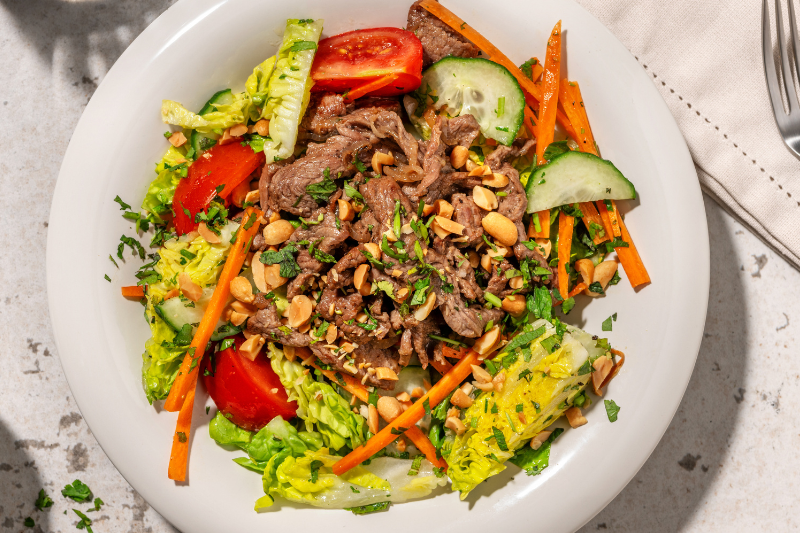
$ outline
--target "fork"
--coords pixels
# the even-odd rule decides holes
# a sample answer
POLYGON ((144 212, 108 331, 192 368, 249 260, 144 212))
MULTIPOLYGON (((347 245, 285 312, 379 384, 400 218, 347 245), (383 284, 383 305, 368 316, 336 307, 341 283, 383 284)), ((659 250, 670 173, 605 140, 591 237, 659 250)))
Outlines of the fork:
MULTIPOLYGON (((773 51, 768 4, 768 0, 763 0, 762 23, 762 42, 765 73, 768 91, 770 95, 773 111, 778 128, 785 143, 795 156, 800 160, 800 105, 793 80, 788 48, 786 43, 784 25, 781 10, 780 0, 775 0, 779 51, 780 51, 784 88, 787 96, 788 112, 784 110, 778 76, 776 70, 773 51)), ((793 4, 793 0, 789 0, 788 5, 793 52, 796 66, 800 69, 800 47, 793 4)))

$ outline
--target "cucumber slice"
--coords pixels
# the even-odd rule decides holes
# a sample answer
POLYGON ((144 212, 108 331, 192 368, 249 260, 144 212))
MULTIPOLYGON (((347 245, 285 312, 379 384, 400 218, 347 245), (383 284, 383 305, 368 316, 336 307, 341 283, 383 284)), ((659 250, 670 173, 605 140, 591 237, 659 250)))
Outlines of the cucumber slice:
POLYGON ((203 115, 216 110, 213 104, 229 105, 229 104, 233 103, 234 99, 231 89, 224 89, 214 94, 204 105, 201 109, 198 114, 202 116, 203 115))
POLYGON ((164 301, 156 306, 156 312, 167 324, 178 332, 184 324, 196 325, 200 322, 206 309, 208 303, 214 291, 214 287, 210 287, 203 289, 203 294, 200 300, 191 306, 192 302, 189 301, 183 302, 180 297, 174 297, 164 301))
POLYGON ((608 199, 619 200, 636 198, 635 188, 611 162, 588 153, 570 151, 553 158, 548 164, 536 169, 528 179, 526 190, 528 201, 527 213, 532 213, 563 205, 608 199))
POLYGON ((218 142, 212 135, 214 134, 203 134, 193 129, 189 139, 192 147, 197 155, 213 146, 218 142))
POLYGON ((457 116, 463 114, 472 114, 480 125, 482 134, 486 137, 506 145, 511 144, 523 122, 525 101, 523 93, 517 81, 505 67, 483 58, 467 58, 445 57, 433 65, 424 73, 420 87, 415 93, 418 101, 426 106, 428 96, 434 101, 434 106, 439 107, 445 104, 447 113, 451 116, 457 116))

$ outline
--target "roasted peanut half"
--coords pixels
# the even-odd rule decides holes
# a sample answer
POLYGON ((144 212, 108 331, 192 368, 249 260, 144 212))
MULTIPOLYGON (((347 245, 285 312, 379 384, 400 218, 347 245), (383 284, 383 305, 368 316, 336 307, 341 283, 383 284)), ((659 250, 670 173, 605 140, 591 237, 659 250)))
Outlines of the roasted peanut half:
POLYGON ((279 245, 289 239, 294 232, 294 228, 288 220, 279 219, 269 224, 264 228, 262 233, 267 245, 279 245))
POLYGON ((355 215, 355 211, 352 205, 348 201, 341 199, 337 199, 338 211, 338 216, 340 220, 345 221, 352 221, 355 215))
POLYGON ((293 328, 298 328, 307 322, 309 319, 313 310, 313 302, 308 296, 302 295, 294 296, 288 310, 288 325, 293 328))
POLYGON ((451 152, 450 157, 451 164, 455 169, 459 169, 463 167, 466 163, 469 157, 469 152, 468 148, 459 145, 453 148, 451 152))
POLYGON ((484 176, 481 183, 485 186, 496 188, 503 188, 507 186, 509 182, 509 178, 503 174, 495 173, 490 174, 492 175, 484 176))
POLYGON ((210 230, 204 222, 200 222, 198 229, 198 233, 210 244, 217 244, 221 242, 220 237, 210 230))
POLYGON ((525 313, 526 309, 526 301, 524 296, 519 294, 514 295, 510 295, 504 298, 502 302, 502 308, 514 317, 518 317, 525 313))
POLYGON ((565 411, 565 415, 569 423, 572 428, 576 428, 586 424, 588 421, 582 414, 581 410, 577 407, 571 407, 565 411))
POLYGON ((595 267, 593 262, 589 259, 581 259, 575 262, 575 269, 580 275, 583 283, 585 283, 587 287, 592 284, 594 273, 595 267))
POLYGON ((453 213, 454 209, 451 203, 443 199, 439 199, 434 202, 433 206, 435 211, 437 215, 451 220, 453 213))
POLYGON ((491 211, 498 208, 498 200, 494 192, 484 187, 478 186, 473 187, 473 200, 476 205, 484 210, 491 211))
MULTIPOLYGON (((606 260, 597 265, 594 270, 592 281, 600 283, 601 287, 605 290, 616 272, 618 268, 618 263, 613 260, 606 260)), ((600 294, 589 291, 587 291, 587 295, 594 297, 600 296, 600 294)))
POLYGON ((396 381, 399 379, 395 371, 387 367, 376 367, 375 372, 376 378, 380 380, 389 380, 396 381))
POLYGON ((492 348, 497 344, 500 334, 500 330, 499 326, 494 326, 486 333, 476 340, 472 348, 480 355, 485 355, 491 352, 492 348))
POLYGON ((380 396, 377 401, 377 408, 378 412, 384 420, 390 423, 396 419, 403 411, 401 404, 395 397, 389 396, 380 396))
POLYGON ((371 283, 369 280, 368 276, 370 269, 370 264, 362 264, 357 267, 354 274, 354 285, 356 289, 362 296, 368 296, 371 292, 371 283))
POLYGON ((249 281, 249 280, 241 276, 236 276, 230 283, 230 292, 239 302, 252 303, 254 299, 254 295, 252 290, 252 286, 249 281))
POLYGON ((436 300, 436 295, 434 292, 430 292, 427 296, 425 302, 418 307, 414 314, 414 318, 419 321, 425 320, 431 313, 435 306, 436 300))
POLYGON ((193 282, 189 274, 185 272, 181 272, 178 277, 178 283, 180 290, 185 297, 194 302, 197 302, 202 296, 202 288, 197 284, 193 282))
POLYGON ((483 218, 482 223, 484 230, 501 243, 509 247, 514 245, 517 241, 519 237, 516 225, 510 219, 499 213, 494 211, 489 213, 483 218))

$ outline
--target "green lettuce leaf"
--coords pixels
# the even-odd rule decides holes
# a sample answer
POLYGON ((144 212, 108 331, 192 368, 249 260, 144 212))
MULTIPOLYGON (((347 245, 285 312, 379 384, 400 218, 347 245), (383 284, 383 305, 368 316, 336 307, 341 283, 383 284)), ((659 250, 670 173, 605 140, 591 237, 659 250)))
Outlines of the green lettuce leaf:
POLYGON ((270 119, 270 137, 264 144, 264 151, 268 163, 280 159, 285 159, 293 155, 300 121, 310 98, 310 90, 313 83, 310 77, 310 72, 322 28, 323 21, 319 19, 314 21, 293 19, 288 19, 283 40, 276 58, 274 71, 269 79, 268 96, 260 117, 270 119))
POLYGON ((181 169, 174 168, 187 159, 181 149, 170 146, 160 162, 156 166, 157 177, 151 182, 142 204, 142 209, 152 214, 157 221, 162 222, 161 215, 169 212, 171 208, 173 199, 177 185, 182 178, 181 169))
MULTIPOLYGON (((270 78, 275 66, 275 55, 256 66, 253 72, 248 78, 245 85, 245 92, 250 98, 253 104, 258 107, 262 107, 267 99, 270 78)), ((255 117, 250 116, 252 120, 257 120, 260 116, 256 113, 255 117)))
POLYGON ((268 508, 277 496, 296 502, 327 508, 353 508, 385 502, 402 502, 427 496, 436 488, 446 483, 446 478, 437 476, 428 460, 423 460, 417 475, 408 475, 413 461, 384 457, 375 459, 367 466, 359 465, 340 476, 334 475, 331 468, 341 457, 329 454, 327 447, 316 451, 307 451, 303 457, 295 457, 283 452, 272 457, 268 462, 262 479, 266 495, 257 502, 256 509, 268 508))
POLYGON ((497 372, 505 372, 506 378, 502 392, 481 393, 463 414, 467 431, 455 438, 446 458, 449 466, 448 474, 452 482, 452 489, 461 491, 462 499, 481 482, 505 469, 505 463, 534 436, 558 419, 591 380, 591 372, 582 370, 588 362, 608 351, 599 347, 589 334, 571 326, 557 328, 551 321, 540 319, 527 326, 518 337, 528 341, 522 344, 518 343, 491 361, 497 372))
POLYGON ((233 94, 232 102, 228 104, 212 104, 216 110, 200 115, 190 111, 179 103, 171 100, 163 100, 161 109, 162 121, 167 124, 195 130, 202 133, 213 133, 217 130, 224 130, 234 125, 244 123, 250 117, 253 104, 246 92, 233 94))
POLYGON ((351 411, 349 403, 328 384, 314 380, 311 373, 305 374, 306 368, 296 362, 288 360, 275 344, 268 343, 268 352, 272 367, 288 392, 289 400, 295 400, 298 404, 297 415, 304 420, 308 431, 316 430, 321 434, 325 446, 337 450, 345 446, 354 449, 366 441, 366 421, 362 416, 351 411))

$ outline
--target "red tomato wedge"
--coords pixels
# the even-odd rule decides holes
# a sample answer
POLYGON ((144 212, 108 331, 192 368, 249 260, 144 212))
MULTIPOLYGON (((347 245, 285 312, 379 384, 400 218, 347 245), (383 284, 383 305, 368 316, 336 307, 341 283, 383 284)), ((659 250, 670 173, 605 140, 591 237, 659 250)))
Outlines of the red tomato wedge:
MULTIPOLYGON (((201 372, 205 386, 220 411, 238 426, 256 432, 276 416, 281 416, 287 421, 296 415, 297 405, 295 401, 289 402, 287 394, 278 377, 272 369, 268 358, 262 351, 253 362, 241 355, 231 347, 214 354, 213 361, 211 357, 204 358, 201 372)), ((244 340, 241 336, 234 339, 237 350, 244 340)))
POLYGON ((315 84, 312 90, 342 93, 349 91, 353 92, 352 99, 368 94, 372 96, 388 96, 406 93, 418 88, 421 82, 423 53, 421 41, 411 32, 397 28, 386 27, 351 31, 324 39, 319 42, 311 74, 315 84))
POLYGON ((254 153, 249 145, 242 146, 239 141, 224 145, 217 145, 206 151, 188 167, 187 177, 181 180, 177 186, 173 201, 173 209, 175 213, 174 222, 177 233, 181 235, 197 229, 198 224, 194 222, 195 215, 206 208, 217 195, 226 200, 236 186, 245 180, 260 166, 266 161, 263 152, 254 153), (217 190, 219 186, 224 187, 218 194, 217 190))

